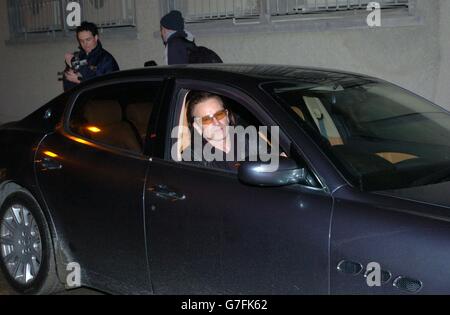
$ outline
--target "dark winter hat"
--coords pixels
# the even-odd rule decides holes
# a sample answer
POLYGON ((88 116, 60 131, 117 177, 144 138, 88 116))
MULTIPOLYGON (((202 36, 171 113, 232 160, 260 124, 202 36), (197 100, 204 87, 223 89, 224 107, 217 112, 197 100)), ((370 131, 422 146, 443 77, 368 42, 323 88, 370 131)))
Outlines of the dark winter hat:
POLYGON ((181 12, 174 10, 173 10, 162 18, 160 24, 165 28, 171 30, 180 31, 184 30, 184 20, 181 12))

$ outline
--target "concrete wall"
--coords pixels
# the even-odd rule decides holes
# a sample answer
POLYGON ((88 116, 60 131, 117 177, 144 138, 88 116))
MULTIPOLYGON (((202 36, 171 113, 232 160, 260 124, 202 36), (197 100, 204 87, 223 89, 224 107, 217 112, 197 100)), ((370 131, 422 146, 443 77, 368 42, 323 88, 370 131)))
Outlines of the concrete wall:
MULTIPOLYGON (((450 0, 417 0, 417 14, 423 19, 423 24, 404 27, 369 29, 346 29, 307 31, 302 30, 285 32, 214 34, 197 36, 197 43, 215 49, 227 63, 265 63, 328 67, 373 75, 391 81, 409 89, 450 109, 450 89, 446 87, 450 79, 450 36, 446 30, 450 30, 450 19, 446 13, 450 11, 450 0)), ((2 73, 0 77, 0 122, 21 118, 61 92, 61 83, 56 80, 56 73, 62 70, 64 53, 75 49, 76 45, 73 39, 50 41, 43 43, 5 44, 9 34, 5 0, 0 0, 0 62, 2 73)), ((158 0, 136 0, 137 6, 138 35, 136 39, 117 37, 104 37, 103 44, 117 59, 122 69, 141 67, 145 61, 153 59, 162 64, 163 48, 160 39, 153 35, 159 29, 160 9, 158 0)))
POLYGON ((450 108, 450 38, 450 0, 440 0, 439 17, 439 41, 440 45, 439 50, 440 57, 439 68, 439 73, 436 85, 436 92, 434 100, 439 104, 443 104, 450 108))

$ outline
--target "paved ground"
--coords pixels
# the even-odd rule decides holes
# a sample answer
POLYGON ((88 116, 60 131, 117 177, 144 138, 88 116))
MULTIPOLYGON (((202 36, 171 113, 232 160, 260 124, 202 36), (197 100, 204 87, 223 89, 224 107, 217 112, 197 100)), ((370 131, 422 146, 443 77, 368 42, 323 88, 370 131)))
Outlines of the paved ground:
MULTIPOLYGON (((79 289, 65 292, 58 294, 59 295, 100 295, 102 294, 96 291, 84 288, 79 289)), ((14 293, 0 272, 0 295, 13 295, 14 293)))

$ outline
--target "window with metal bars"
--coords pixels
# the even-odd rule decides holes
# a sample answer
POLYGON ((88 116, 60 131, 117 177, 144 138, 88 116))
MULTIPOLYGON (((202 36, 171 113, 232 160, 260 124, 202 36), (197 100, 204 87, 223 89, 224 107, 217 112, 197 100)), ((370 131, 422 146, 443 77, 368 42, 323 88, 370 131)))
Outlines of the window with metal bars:
MULTIPOLYGON (((315 13, 330 12, 352 10, 366 10, 369 3, 375 1, 371 0, 268 0, 269 11, 271 15, 285 15, 296 14, 315 13)), ((382 9, 405 7, 409 7, 409 0, 379 0, 375 2, 379 3, 382 9)))
MULTIPOLYGON (((164 14, 174 9, 182 12, 185 17, 187 23, 195 23, 222 20, 231 19, 238 19, 267 18, 279 16, 302 15, 316 13, 328 13, 332 14, 337 11, 366 10, 368 4, 374 1, 368 0, 169 0, 162 2, 164 14)), ((410 4, 410 0, 378 0, 382 9, 408 8, 410 4)))
POLYGON ((95 23, 101 28, 109 28, 131 26, 135 26, 136 15, 135 0, 34 0, 8 0, 7 4, 10 29, 12 38, 35 33, 58 32, 71 31, 66 25, 65 20, 68 13, 66 9, 68 2, 80 2, 82 19, 95 23))

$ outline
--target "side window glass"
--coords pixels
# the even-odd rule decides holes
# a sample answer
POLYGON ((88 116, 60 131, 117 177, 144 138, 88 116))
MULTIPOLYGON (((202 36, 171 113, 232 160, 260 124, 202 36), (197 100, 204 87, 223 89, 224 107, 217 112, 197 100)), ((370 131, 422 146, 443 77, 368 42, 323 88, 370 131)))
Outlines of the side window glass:
POLYGON ((77 135, 87 139, 107 145, 137 153, 142 153, 151 113, 158 99, 161 89, 161 84, 136 82, 103 87, 84 93, 78 100, 71 114, 69 125, 70 130, 77 135))
POLYGON ((232 99, 206 91, 192 91, 188 92, 183 101, 182 107, 177 121, 178 127, 172 131, 172 138, 175 142, 171 149, 171 159, 175 161, 194 164, 210 168, 219 169, 233 172, 237 172, 241 162, 248 161, 255 161, 267 159, 268 155, 273 154, 286 157, 279 145, 278 132, 273 133, 275 126, 265 126, 249 111, 242 105, 232 99))

